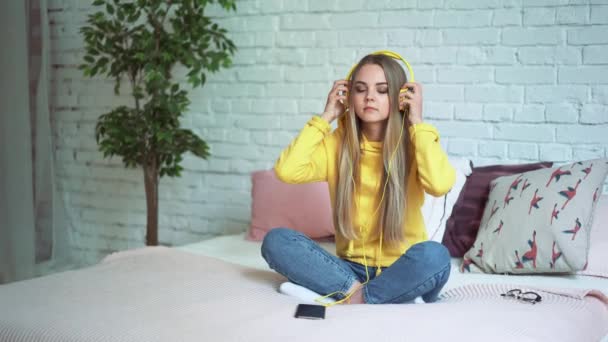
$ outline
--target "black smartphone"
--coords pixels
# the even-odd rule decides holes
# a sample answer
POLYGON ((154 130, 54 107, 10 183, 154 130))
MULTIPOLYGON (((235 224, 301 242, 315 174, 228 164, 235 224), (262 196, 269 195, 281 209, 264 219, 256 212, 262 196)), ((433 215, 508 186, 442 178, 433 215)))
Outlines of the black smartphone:
POLYGON ((304 304, 299 304, 296 309, 295 316, 296 318, 313 319, 325 319, 325 306, 320 305, 304 304))

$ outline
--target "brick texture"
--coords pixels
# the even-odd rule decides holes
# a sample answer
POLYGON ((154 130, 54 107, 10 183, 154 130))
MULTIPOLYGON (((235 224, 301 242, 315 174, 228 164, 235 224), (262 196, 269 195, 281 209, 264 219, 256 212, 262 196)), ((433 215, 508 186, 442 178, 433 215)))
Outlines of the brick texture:
MULTIPOLYGON (((376 49, 393 49, 407 58, 425 87, 425 119, 438 127, 449 155, 469 157, 477 164, 529 162, 539 160, 567 161, 608 156, 608 8, 605 1, 530 0, 388 1, 333 1, 237 0, 237 13, 226 14, 214 6, 207 10, 229 33, 239 48, 232 68, 210 76, 204 88, 189 92, 192 102, 183 124, 199 133, 211 146, 212 156, 207 162, 187 155, 183 178, 160 180, 160 240, 162 244, 176 245, 247 229, 250 216, 250 172, 271 167, 283 148, 297 133, 310 116, 323 110, 327 93, 333 81, 342 77, 361 56, 376 49)), ((142 171, 124 169, 119 159, 103 160, 94 140, 94 126, 98 116, 116 105, 133 103, 125 91, 120 97, 113 96, 111 79, 85 79, 77 67, 83 56, 83 39, 77 32, 93 9, 83 1, 49 0, 52 53, 52 109, 57 140, 57 180, 66 201, 73 251, 83 263, 93 263, 113 251, 144 245, 145 207, 142 171)))

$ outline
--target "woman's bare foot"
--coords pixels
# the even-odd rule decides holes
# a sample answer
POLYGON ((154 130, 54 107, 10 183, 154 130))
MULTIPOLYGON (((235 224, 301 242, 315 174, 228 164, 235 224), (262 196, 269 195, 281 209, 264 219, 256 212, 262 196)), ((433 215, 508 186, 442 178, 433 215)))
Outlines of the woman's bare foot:
POLYGON ((349 290, 348 293, 354 292, 347 300, 342 303, 346 304, 364 304, 365 302, 363 294, 363 286, 357 280, 349 290))

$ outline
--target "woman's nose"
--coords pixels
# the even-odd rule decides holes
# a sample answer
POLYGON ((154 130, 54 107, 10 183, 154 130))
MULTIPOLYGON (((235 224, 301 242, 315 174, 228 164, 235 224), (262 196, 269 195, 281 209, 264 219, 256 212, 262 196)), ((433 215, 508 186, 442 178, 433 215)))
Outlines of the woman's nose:
POLYGON ((366 97, 366 101, 373 101, 375 98, 375 94, 371 91, 367 93, 366 97))

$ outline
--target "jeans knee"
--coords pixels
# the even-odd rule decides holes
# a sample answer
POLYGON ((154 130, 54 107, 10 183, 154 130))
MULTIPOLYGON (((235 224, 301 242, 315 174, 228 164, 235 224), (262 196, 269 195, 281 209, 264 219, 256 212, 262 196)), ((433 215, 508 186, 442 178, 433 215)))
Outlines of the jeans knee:
POLYGON ((417 244, 411 247, 417 249, 416 251, 420 256, 428 268, 440 271, 450 265, 450 255, 448 249, 443 245, 435 241, 426 241, 417 244))
POLYGON ((262 242, 261 251, 263 257, 268 261, 268 256, 271 256, 276 253, 280 253, 281 248, 286 247, 289 240, 296 232, 288 228, 279 227, 271 229, 264 237, 262 242))

